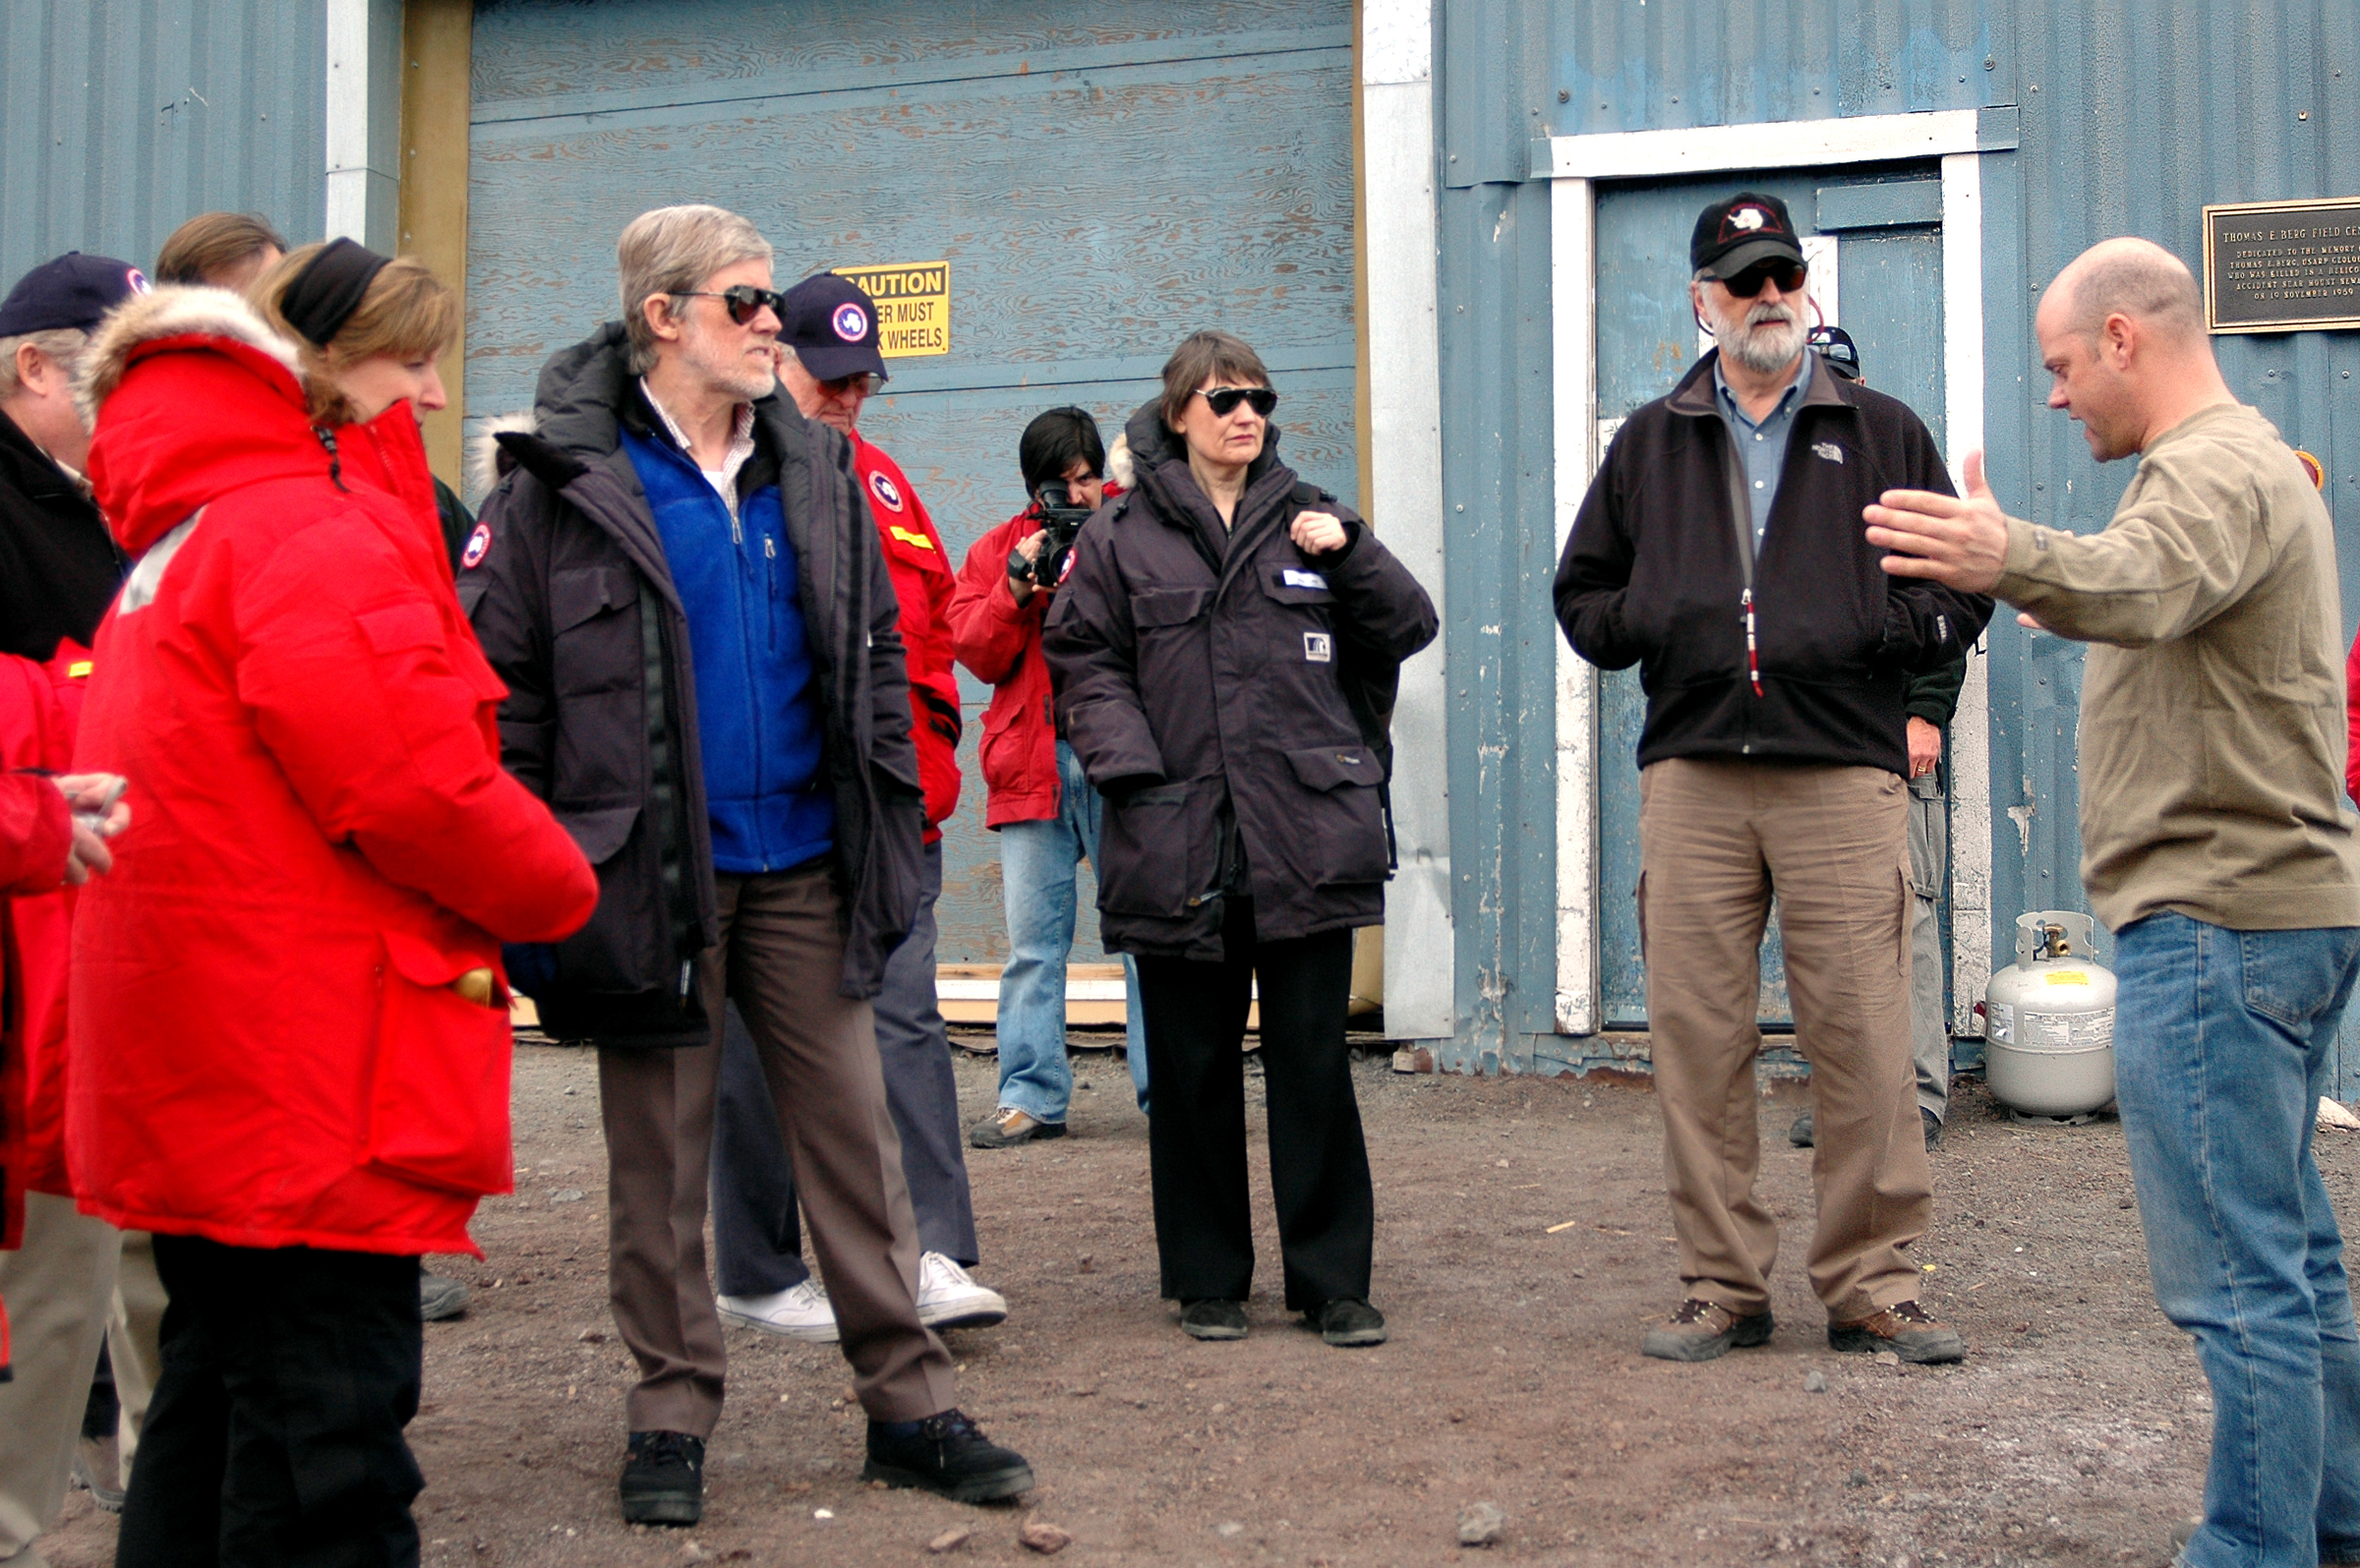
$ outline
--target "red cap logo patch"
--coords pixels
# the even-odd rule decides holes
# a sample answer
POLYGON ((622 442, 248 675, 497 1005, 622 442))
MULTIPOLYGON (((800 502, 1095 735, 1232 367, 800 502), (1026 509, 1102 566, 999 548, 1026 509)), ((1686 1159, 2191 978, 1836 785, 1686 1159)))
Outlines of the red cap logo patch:
POLYGON ((150 282, 141 269, 135 267, 127 269, 125 281, 130 292, 134 294, 146 294, 151 292, 150 282))
POLYGON ((878 502, 897 514, 906 511, 905 502, 897 487, 882 471, 872 471, 868 477, 869 488, 878 502))
POLYGON ((472 569, 481 563, 488 552, 492 537, 488 523, 479 523, 466 541, 461 557, 461 569, 472 569))
POLYGON ((868 316, 857 304, 847 302, 838 307, 832 318, 832 326, 837 335, 846 343, 858 343, 868 332, 868 316))

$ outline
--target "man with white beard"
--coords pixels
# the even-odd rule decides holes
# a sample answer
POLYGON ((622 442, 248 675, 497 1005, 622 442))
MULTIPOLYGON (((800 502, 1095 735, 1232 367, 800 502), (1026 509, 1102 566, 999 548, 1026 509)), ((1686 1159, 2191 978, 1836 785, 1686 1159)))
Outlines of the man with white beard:
POLYGON ((1605 669, 1640 664, 1649 703, 1642 732, 1639 906, 1652 1048, 1684 1299, 1644 1340, 1646 1356, 1692 1363, 1769 1342, 1777 1222, 1754 1193, 1760 942, 1776 896, 1799 1042, 1810 1057, 1818 1218, 1806 1269, 1837 1351, 1892 1351, 1909 1363, 1960 1362, 1965 1342, 1919 1305, 1918 1271, 1905 1251, 1927 1226, 1931 1198, 1911 1056, 1906 685, 1910 674, 1945 666, 1976 640, 1991 610, 1990 598, 1884 574, 1857 523, 1859 509, 1892 485, 1954 494, 1929 432, 1903 403, 1827 372, 1805 348, 1805 263, 1784 203, 1743 192, 1702 212, 1691 237, 1691 302, 1718 344, 1673 390, 1625 420, 1584 500, 1555 579, 1555 610, 1576 653, 1605 669))

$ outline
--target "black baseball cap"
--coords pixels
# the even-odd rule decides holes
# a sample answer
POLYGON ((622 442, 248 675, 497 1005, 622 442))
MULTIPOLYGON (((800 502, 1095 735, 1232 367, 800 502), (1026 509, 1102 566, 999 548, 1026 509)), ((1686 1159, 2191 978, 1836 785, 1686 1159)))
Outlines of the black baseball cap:
POLYGON ((1734 197, 1707 206, 1698 217, 1690 242, 1691 270, 1709 270, 1715 277, 1726 280, 1764 259, 1783 258, 1798 262, 1804 261, 1787 205, 1780 198, 1742 191, 1734 197))
POLYGON ((61 329, 89 329, 129 296, 149 291, 149 282, 139 268, 119 259, 70 252, 34 267, 19 279, 0 307, 0 337, 12 337, 38 331, 61 329))
POLYGON ((1806 337, 1807 345, 1817 351, 1828 368, 1844 380, 1861 381, 1862 377, 1858 347, 1847 331, 1839 326, 1821 324, 1811 328, 1806 337))
POLYGON ((815 379, 825 381, 864 372, 888 378, 878 344, 878 327, 875 304, 863 290, 847 278, 824 272, 806 278, 784 294, 779 341, 793 349, 797 359, 815 379))

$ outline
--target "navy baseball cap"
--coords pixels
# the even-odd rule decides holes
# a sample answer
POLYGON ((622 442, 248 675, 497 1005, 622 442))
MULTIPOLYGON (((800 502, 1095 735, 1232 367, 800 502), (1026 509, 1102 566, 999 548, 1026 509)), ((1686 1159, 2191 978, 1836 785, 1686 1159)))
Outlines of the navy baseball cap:
POLYGON ((72 252, 35 266, 21 278, 0 305, 0 338, 46 330, 94 327, 108 313, 132 295, 148 292, 150 283, 139 268, 120 260, 72 252))
POLYGON ((1764 259, 1783 258, 1800 263, 1804 260, 1787 205, 1780 198, 1742 191, 1735 197, 1709 205, 1700 213, 1692 234, 1690 251, 1691 270, 1709 270, 1715 277, 1726 280, 1764 259))
POLYGON ((784 294, 779 341, 795 350, 797 359, 815 379, 825 381, 864 372, 888 378, 878 344, 878 324, 875 304, 863 290, 847 278, 824 272, 806 278, 784 294))

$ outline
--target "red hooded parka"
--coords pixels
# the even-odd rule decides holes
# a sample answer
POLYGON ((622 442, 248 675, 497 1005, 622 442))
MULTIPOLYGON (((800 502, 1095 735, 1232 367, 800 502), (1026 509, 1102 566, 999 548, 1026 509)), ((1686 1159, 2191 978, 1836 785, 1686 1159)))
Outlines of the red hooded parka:
POLYGON ((295 1245, 383 1253, 474 1250, 465 1228, 480 1195, 509 1190, 507 993, 472 1001, 452 982, 498 964, 501 942, 557 941, 585 923, 597 900, 590 866, 544 806, 500 768, 494 713, 502 692, 456 605, 414 416, 404 403, 324 442, 311 428, 291 349, 233 295, 163 288, 118 310, 91 344, 83 395, 95 414, 90 469, 96 496, 136 566, 99 631, 76 766, 127 777, 133 822, 114 842, 115 871, 85 889, 75 924, 69 1010, 68 1155, 81 1206, 114 1224, 260 1249, 295 1245))

